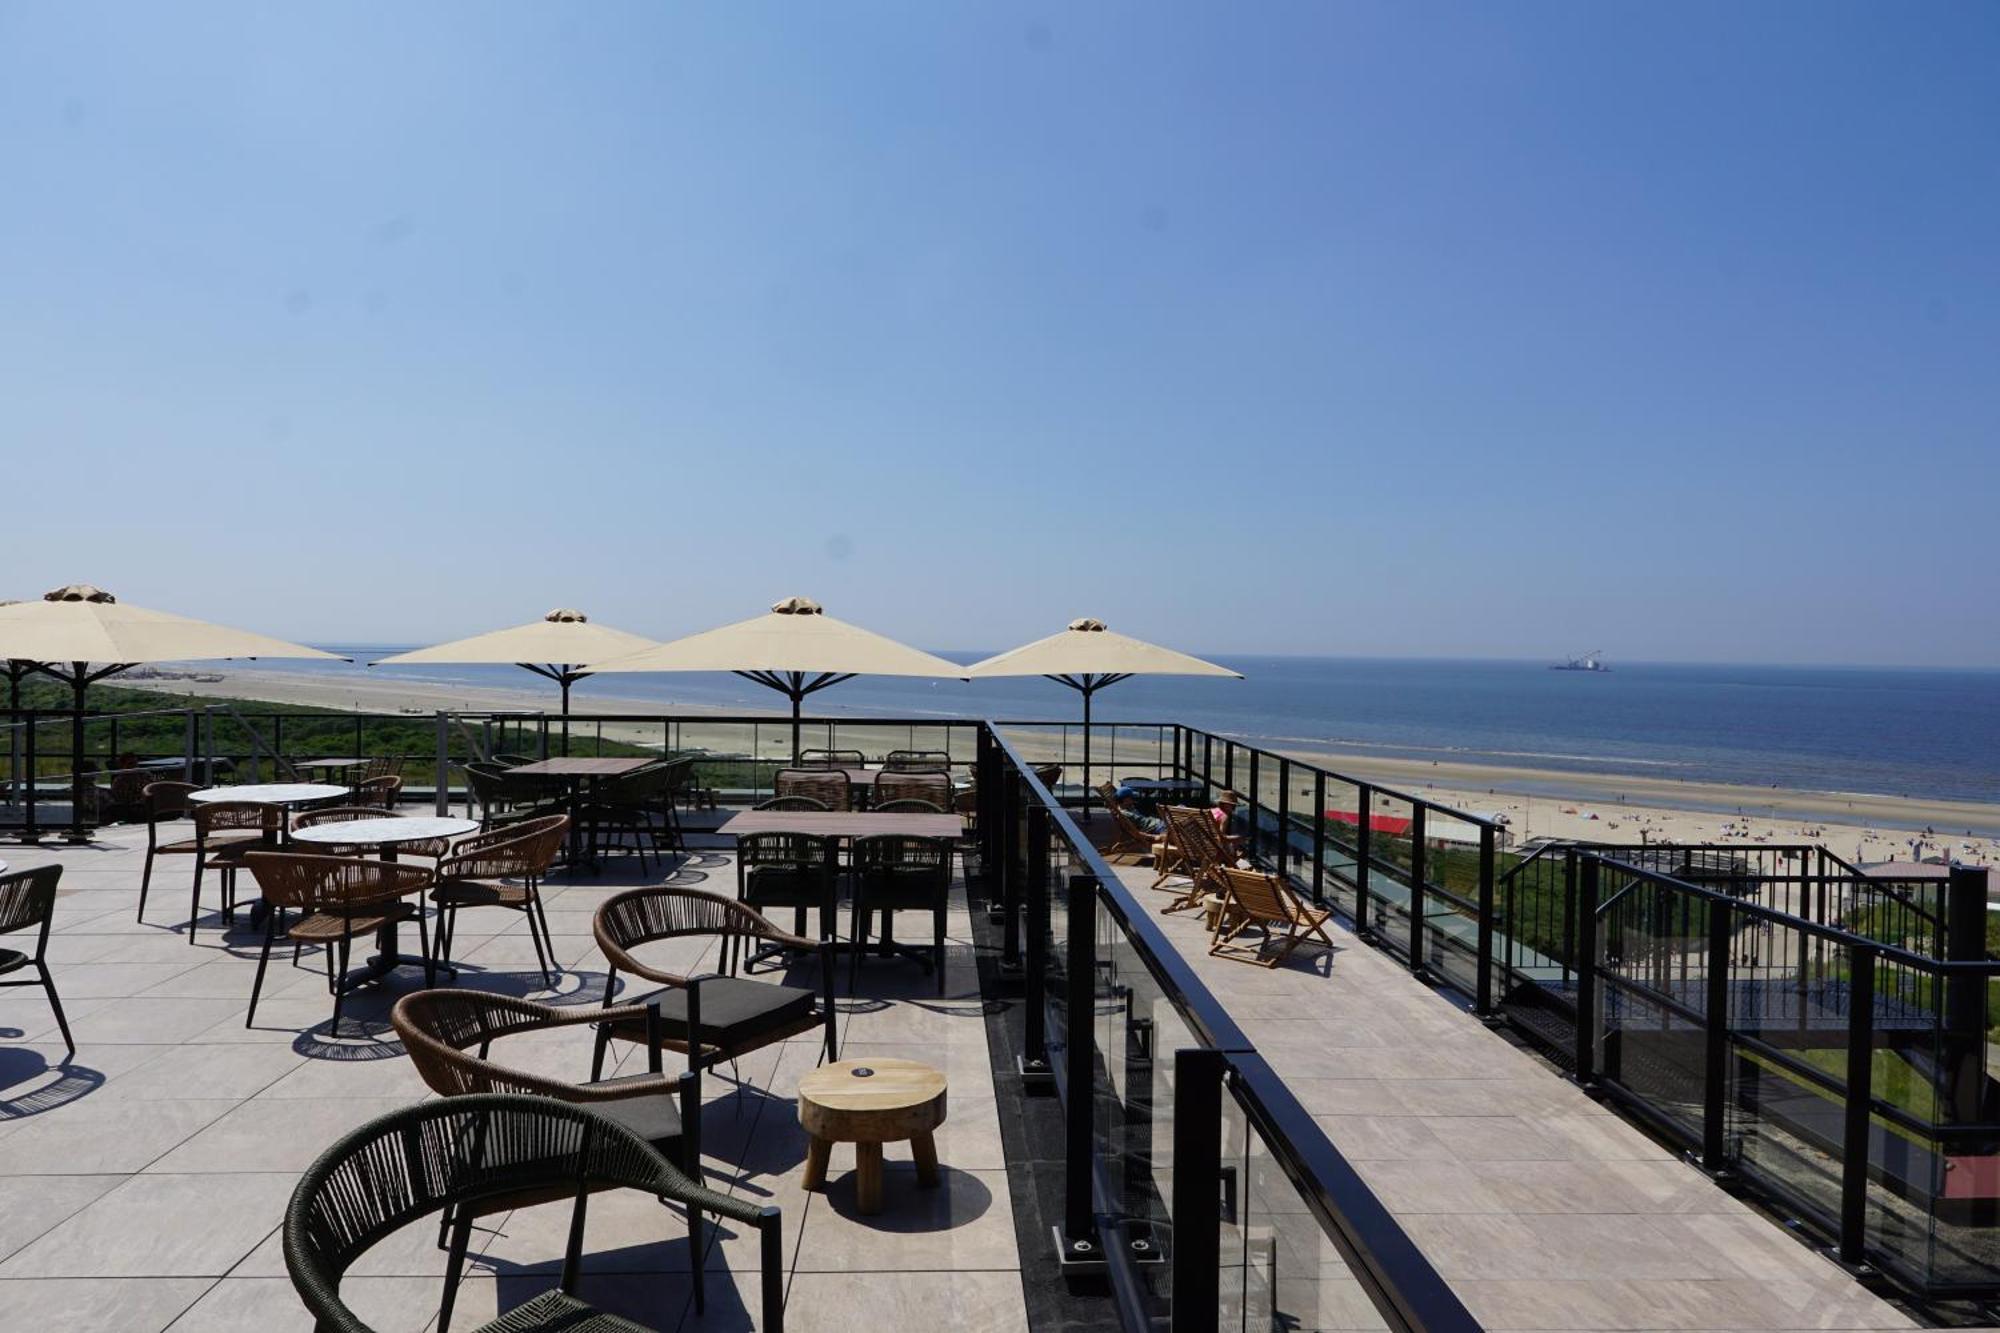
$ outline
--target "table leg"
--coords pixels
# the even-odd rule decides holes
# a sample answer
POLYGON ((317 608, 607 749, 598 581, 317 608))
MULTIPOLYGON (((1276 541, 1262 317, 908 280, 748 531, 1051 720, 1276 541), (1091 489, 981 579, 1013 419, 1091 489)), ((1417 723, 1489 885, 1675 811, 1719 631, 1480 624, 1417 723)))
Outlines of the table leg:
POLYGON ((930 1131, 922 1131, 912 1137, 911 1144, 918 1182, 925 1186, 934 1186, 939 1183, 938 1160, 933 1135, 930 1131))
POLYGON ((857 1167, 857 1212, 863 1215, 879 1214, 882 1206, 883 1163, 882 1146, 880 1142, 861 1142, 856 1145, 857 1167))
POLYGON ((831 1142, 816 1136, 810 1136, 802 1188, 808 1192, 823 1188, 830 1154, 831 1142))

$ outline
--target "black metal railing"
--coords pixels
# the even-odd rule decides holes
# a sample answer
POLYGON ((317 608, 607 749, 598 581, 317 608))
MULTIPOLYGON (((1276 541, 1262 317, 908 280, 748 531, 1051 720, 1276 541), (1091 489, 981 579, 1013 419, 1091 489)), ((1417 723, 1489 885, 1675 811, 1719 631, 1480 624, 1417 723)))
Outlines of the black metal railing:
POLYGON ((1052 1083, 1063 1104, 1066 1138, 1063 1220, 1054 1239, 1067 1265, 1105 1270, 1127 1327, 1181 1329, 1319 1327, 1336 1316, 1339 1279, 1322 1286, 1321 1253, 1329 1240, 1388 1327, 1468 1330, 1478 1325, 1166 936, 1156 916, 1113 872, 1000 724, 985 736, 977 763, 978 823, 985 882, 1001 908, 1007 958, 1018 961, 1028 1023, 1023 1076, 1052 1083))

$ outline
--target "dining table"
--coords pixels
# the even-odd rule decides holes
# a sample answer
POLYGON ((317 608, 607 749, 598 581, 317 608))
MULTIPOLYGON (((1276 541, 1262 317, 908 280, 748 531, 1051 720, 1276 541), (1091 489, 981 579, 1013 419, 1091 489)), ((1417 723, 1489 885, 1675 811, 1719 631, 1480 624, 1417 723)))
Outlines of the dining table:
POLYGON ((660 762, 657 756, 631 757, 561 757, 545 759, 507 769, 508 778, 531 777, 557 779, 566 785, 565 806, 571 816, 566 854, 567 864, 573 867, 581 860, 581 821, 575 817, 581 799, 605 779, 621 777, 660 762))
MULTIPOLYGON (((396 861, 398 844, 454 838, 478 831, 479 821, 464 818, 423 816, 331 821, 291 831, 293 843, 354 847, 375 847, 384 861, 396 861)), ((393 915, 386 917, 377 932, 378 952, 346 978, 351 984, 380 979, 401 965, 425 966, 424 958, 401 953, 398 942, 398 922, 393 915)), ((415 891, 426 892, 428 884, 415 891)))

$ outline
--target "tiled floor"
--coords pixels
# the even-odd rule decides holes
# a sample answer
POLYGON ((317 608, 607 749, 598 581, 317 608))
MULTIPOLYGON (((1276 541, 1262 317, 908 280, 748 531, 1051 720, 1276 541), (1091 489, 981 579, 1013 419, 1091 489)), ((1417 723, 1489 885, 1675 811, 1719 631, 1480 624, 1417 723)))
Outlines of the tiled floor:
MULTIPOLYGON (((1207 954, 1207 936, 1195 913, 1161 918, 1170 938, 1476 1317, 1494 1329, 1890 1329, 1914 1325, 1828 1261, 1734 1198, 1551 1070, 1418 981, 1386 954, 1333 926, 1334 951, 1299 949, 1288 966, 1270 970, 1207 954)), ((1304 1296, 1315 1308, 1285 1310, 1308 1327, 1381 1327, 1361 1301, 1335 1310, 1325 1281, 1304 1296)), ((1164 907, 1149 868, 1120 868, 1124 882, 1164 907)), ((1322 1269, 1339 1270, 1330 1246, 1322 1252, 1322 1269)))
MULTIPOLYGON (((82 1327, 146 1330, 285 1330, 311 1327, 286 1275, 277 1231, 296 1176, 326 1144, 369 1117, 428 1096, 386 1022, 387 1004, 421 974, 399 972, 393 992, 351 999, 339 1040, 326 1035, 331 1006, 319 973, 273 963, 253 1030, 244 1024, 256 952, 247 930, 226 938, 211 915, 191 947, 182 932, 190 870, 185 858, 159 862, 146 924, 134 922, 144 831, 112 830, 88 849, 0 848, 13 869, 57 860, 65 867, 50 957, 80 1051, 66 1068, 52 1014, 35 990, 0 992, 0 1330, 82 1327)), ((906 1144, 889 1147, 884 1213, 864 1219, 854 1209, 852 1149, 836 1148, 828 1190, 809 1196, 798 1187, 805 1153, 792 1096, 798 1076, 818 1060, 818 1033, 758 1052, 707 1080, 702 1142, 711 1184, 784 1210, 788 1328, 1025 1330, 1027 1320, 963 891, 954 895, 945 995, 910 962, 868 962, 853 998, 840 971, 842 1055, 900 1054, 937 1063, 951 1078, 949 1118, 936 1137, 945 1178, 936 1190, 917 1187, 906 1144)), ((592 1202, 582 1295, 661 1330, 750 1328, 757 1301, 756 1239, 716 1227, 705 1261, 706 1313, 694 1313, 685 1224, 652 1200, 608 1194, 592 1202)), ((571 1002, 596 1002, 606 975, 589 927, 597 904, 640 879, 635 866, 613 861, 602 878, 584 874, 546 886, 548 915, 564 976, 544 993, 522 918, 497 909, 462 914, 456 951, 466 985, 571 1002)), ((552 1284, 568 1226, 567 1204, 520 1210, 482 1224, 453 1323, 464 1330, 552 1284)), ((430 1228, 418 1227, 384 1241, 359 1262, 342 1291, 384 1333, 433 1327, 444 1263, 430 1228)), ((589 1034, 503 1041, 495 1057, 559 1077, 588 1077, 589 1034)), ((734 867, 720 844, 644 878, 734 892, 734 867)))

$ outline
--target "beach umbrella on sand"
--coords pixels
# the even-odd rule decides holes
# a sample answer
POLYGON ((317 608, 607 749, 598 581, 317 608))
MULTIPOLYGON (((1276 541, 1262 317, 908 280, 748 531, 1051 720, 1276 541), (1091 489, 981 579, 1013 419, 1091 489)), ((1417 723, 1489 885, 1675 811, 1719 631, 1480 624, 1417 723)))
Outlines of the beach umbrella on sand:
POLYGON ((82 769, 85 694, 89 685, 143 663, 248 658, 302 658, 345 661, 335 654, 247 631, 229 628, 118 602, 114 595, 89 585, 70 585, 48 592, 39 600, 0 606, 0 658, 32 663, 31 669, 71 685, 74 700, 72 840, 80 840, 85 779, 82 769))
POLYGON ((1084 810, 1088 814, 1090 797, 1091 711, 1094 693, 1136 675, 1183 675, 1243 678, 1240 672, 1109 630, 1101 620, 1081 618, 1071 621, 1064 631, 993 656, 965 669, 967 679, 1040 675, 1077 691, 1081 695, 1083 716, 1084 810))
POLYGON ((560 688, 566 753, 571 689, 573 683, 594 673, 585 664, 658 646, 653 640, 590 621, 582 611, 558 607, 536 621, 381 659, 369 665, 472 664, 512 664, 556 682, 560 688))
POLYGON ((964 667, 826 615, 819 604, 805 597, 792 597, 773 605, 768 613, 621 657, 593 663, 589 669, 600 672, 729 672, 784 694, 791 700, 793 758, 799 751, 801 705, 806 696, 859 675, 964 678, 964 667))

